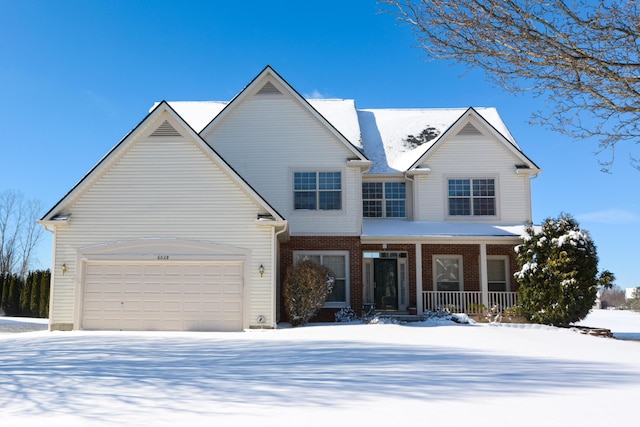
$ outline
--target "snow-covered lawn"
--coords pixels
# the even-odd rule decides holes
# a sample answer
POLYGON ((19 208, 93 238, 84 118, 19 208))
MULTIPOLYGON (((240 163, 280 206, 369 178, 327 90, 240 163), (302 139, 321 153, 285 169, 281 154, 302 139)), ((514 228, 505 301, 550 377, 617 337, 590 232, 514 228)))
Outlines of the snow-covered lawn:
MULTIPOLYGON (((637 398, 640 394, 640 342, 593 337, 568 330, 535 325, 435 325, 427 323, 408 326, 385 324, 314 325, 306 327, 239 333, 46 332, 40 331, 0 335, 0 417, 3 425, 127 425, 245 426, 354 425, 377 426, 403 425, 430 426, 506 425, 513 426, 570 426, 637 425, 637 398)), ((589 326, 615 329, 618 321, 628 333, 640 333, 640 313, 598 311, 582 323, 589 326)), ((0 317, 0 329, 8 322, 0 317)))

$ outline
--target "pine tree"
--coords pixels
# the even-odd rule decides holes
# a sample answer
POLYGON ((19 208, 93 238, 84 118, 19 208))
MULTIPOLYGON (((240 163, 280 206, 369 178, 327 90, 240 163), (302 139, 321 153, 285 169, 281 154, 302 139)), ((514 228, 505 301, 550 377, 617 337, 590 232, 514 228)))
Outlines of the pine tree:
POLYGON ((39 284, 41 275, 41 271, 35 271, 33 281, 34 285, 32 287, 31 291, 30 310, 33 315, 36 316, 38 315, 40 304, 40 288, 39 284))
POLYGON ((0 313, 4 312, 6 303, 6 301, 8 298, 8 290, 9 292, 8 286, 7 275, 3 273, 0 272, 0 313))
POLYGON ((24 316, 31 316, 30 304, 32 284, 34 276, 34 272, 30 272, 27 276, 25 283, 20 296, 20 314, 24 316))
POLYGON ((20 297, 23 285, 21 279, 15 274, 10 276, 9 288, 7 305, 5 309, 5 313, 10 316, 14 316, 19 314, 20 301, 20 297))
POLYGON ((636 287, 633 291, 631 297, 627 302, 627 307, 631 310, 636 311, 640 311, 640 287, 636 287))
POLYGON ((50 270, 42 271, 41 278, 39 285, 40 287, 40 298, 39 317, 44 318, 49 318, 50 285, 50 270))
POLYGON ((561 326, 565 326, 583 319, 593 307, 599 286, 611 287, 614 280, 613 274, 605 270, 598 277, 598 260, 596 248, 588 232, 581 230, 577 221, 569 215, 564 214, 557 218, 547 218, 538 233, 532 226, 527 227, 526 233, 521 244, 515 248, 519 271, 513 275, 519 284, 519 298, 523 309, 532 322, 561 326))

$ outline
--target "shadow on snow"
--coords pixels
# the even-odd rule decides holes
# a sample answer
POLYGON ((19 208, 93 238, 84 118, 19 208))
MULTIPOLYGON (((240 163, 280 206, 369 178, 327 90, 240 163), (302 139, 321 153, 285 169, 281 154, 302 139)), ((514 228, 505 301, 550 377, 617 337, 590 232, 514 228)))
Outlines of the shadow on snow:
POLYGON ((101 335, 81 336, 59 334, 41 337, 37 340, 2 340, 0 350, 0 406, 14 415, 74 414, 90 418, 115 417, 163 410, 184 411, 211 415, 239 404, 263 405, 267 407, 308 406, 339 407, 380 395, 419 401, 465 399, 480 395, 495 396, 538 394, 570 389, 598 388, 605 384, 640 384, 640 374, 622 371, 619 366, 570 361, 494 355, 437 347, 403 345, 387 346, 345 341, 231 340, 215 337, 178 338, 162 336, 101 335))

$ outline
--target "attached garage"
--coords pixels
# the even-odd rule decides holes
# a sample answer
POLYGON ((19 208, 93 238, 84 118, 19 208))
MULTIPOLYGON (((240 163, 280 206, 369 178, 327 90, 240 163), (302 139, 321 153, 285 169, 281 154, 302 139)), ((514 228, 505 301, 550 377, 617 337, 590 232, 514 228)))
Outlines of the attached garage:
POLYGON ((238 331, 260 327, 274 327, 276 323, 277 259, 278 242, 288 239, 288 223, 213 150, 166 102, 162 102, 133 130, 121 141, 57 204, 39 222, 54 234, 50 315, 50 330, 78 330, 238 331))
POLYGON ((241 331, 243 327, 243 262, 117 262, 87 262, 85 268, 81 326, 85 329, 114 330, 214 331, 241 331))

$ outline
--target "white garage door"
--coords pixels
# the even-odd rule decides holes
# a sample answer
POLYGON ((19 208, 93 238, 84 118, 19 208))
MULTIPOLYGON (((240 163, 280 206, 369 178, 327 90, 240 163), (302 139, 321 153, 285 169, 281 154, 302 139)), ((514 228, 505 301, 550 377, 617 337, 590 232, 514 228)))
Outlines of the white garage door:
POLYGON ((88 262, 85 269, 82 327, 86 329, 117 330, 217 331, 242 331, 243 282, 242 263, 219 263, 155 262, 140 263, 88 262))

